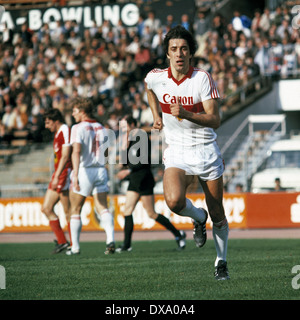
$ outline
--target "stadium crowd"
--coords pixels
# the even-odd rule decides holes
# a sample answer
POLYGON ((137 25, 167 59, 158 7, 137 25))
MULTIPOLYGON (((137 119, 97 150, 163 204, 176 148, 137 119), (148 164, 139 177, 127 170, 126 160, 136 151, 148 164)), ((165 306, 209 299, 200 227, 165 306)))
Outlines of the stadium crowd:
MULTIPOLYGON (((273 75, 278 74, 283 77, 288 77, 289 72, 300 66, 300 30, 292 27, 292 15, 289 8, 278 6, 273 12, 266 8, 262 11, 256 10, 253 17, 246 17, 236 10, 231 20, 227 21, 221 14, 215 14, 211 19, 211 11, 200 7, 193 21, 190 21, 187 14, 182 14, 180 21, 174 21, 173 15, 167 15, 165 22, 158 19, 153 11, 149 11, 145 17, 142 13, 135 28, 126 28, 121 22, 115 27, 105 20, 101 27, 94 26, 81 33, 78 25, 75 21, 57 22, 57 27, 50 30, 46 23, 36 32, 32 32, 25 23, 19 32, 5 28, 0 36, 0 144, 9 144, 14 131, 26 129, 30 133, 29 137, 32 141, 41 142, 48 139, 44 129, 43 113, 50 108, 59 108, 63 113, 68 125, 72 125, 73 121, 67 101, 72 97, 81 96, 89 97, 94 101, 96 118, 102 123, 117 132, 119 119, 130 112, 142 127, 152 125, 152 115, 145 96, 143 80, 148 71, 154 67, 166 67, 166 59, 162 45, 163 36, 174 25, 181 24, 194 33, 198 43, 198 49, 195 55, 194 64, 211 72, 222 98, 226 98, 251 79, 261 74, 273 75)), ((236 101, 228 101, 227 107, 236 101)))

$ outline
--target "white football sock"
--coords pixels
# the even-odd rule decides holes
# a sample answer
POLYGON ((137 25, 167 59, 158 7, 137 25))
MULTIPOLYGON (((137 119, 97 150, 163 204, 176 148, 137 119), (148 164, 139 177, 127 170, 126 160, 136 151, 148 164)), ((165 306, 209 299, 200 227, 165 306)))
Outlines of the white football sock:
POLYGON ((100 219, 100 224, 104 230, 105 230, 107 239, 106 240, 106 244, 108 244, 112 242, 114 242, 114 220, 113 216, 107 209, 103 210, 98 216, 100 219))
POLYGON ((79 239, 80 239, 80 235, 82 224, 80 215, 72 215, 70 221, 70 225, 72 244, 72 251, 74 252, 78 252, 80 248, 79 239))
POLYGON ((227 245, 228 241, 229 229, 228 223, 226 217, 225 219, 218 223, 213 223, 212 231, 216 249, 217 253, 217 257, 215 261, 215 266, 217 266, 218 262, 221 260, 226 261, 227 251, 227 245))
POLYGON ((186 216, 190 217, 195 220, 202 223, 205 220, 206 216, 203 209, 195 207, 192 203, 187 197, 186 200, 186 207, 178 213, 180 214, 178 215, 186 216))

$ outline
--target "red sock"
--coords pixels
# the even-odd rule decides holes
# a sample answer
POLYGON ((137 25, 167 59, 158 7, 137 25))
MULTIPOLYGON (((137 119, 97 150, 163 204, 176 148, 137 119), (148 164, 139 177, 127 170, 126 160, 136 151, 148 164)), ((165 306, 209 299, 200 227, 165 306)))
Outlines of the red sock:
POLYGON ((72 246, 71 232, 70 226, 70 222, 68 222, 68 227, 69 237, 70 241, 68 242, 70 242, 70 246, 72 246))
POLYGON ((64 233, 60 225, 59 220, 60 219, 55 219, 57 220, 50 220, 49 223, 52 230, 56 236, 58 243, 59 244, 66 243, 67 241, 65 237, 64 233))

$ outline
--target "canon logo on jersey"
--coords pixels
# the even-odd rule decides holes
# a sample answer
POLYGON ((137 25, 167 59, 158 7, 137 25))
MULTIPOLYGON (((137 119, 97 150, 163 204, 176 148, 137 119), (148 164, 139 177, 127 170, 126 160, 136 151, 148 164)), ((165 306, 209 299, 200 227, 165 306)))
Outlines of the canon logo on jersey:
POLYGON ((194 104, 193 97, 188 97, 184 96, 182 97, 172 96, 169 94, 165 94, 164 93, 163 98, 164 103, 169 104, 174 104, 177 102, 177 98, 178 100, 181 105, 192 105, 194 104))

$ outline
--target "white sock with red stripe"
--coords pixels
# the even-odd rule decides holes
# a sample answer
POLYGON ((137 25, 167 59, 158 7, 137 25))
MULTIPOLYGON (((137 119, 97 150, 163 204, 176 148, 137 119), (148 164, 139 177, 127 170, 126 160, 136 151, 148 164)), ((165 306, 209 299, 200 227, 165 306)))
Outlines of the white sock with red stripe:
POLYGON ((104 209, 104 210, 100 212, 99 216, 100 220, 100 224, 104 230, 105 230, 107 239, 106 240, 106 244, 108 244, 112 242, 114 242, 114 220, 113 215, 107 210, 109 209, 104 209))
POLYGON ((72 244, 72 252, 78 252, 80 249, 80 242, 79 244, 80 235, 82 224, 80 215, 72 215, 70 221, 70 225, 72 244))
POLYGON ((215 261, 215 266, 217 266, 218 262, 221 260, 226 261, 227 249, 228 238, 229 232, 229 228, 228 223, 226 217, 225 219, 218 223, 213 223, 212 231, 216 249, 217 253, 217 257, 215 261))

